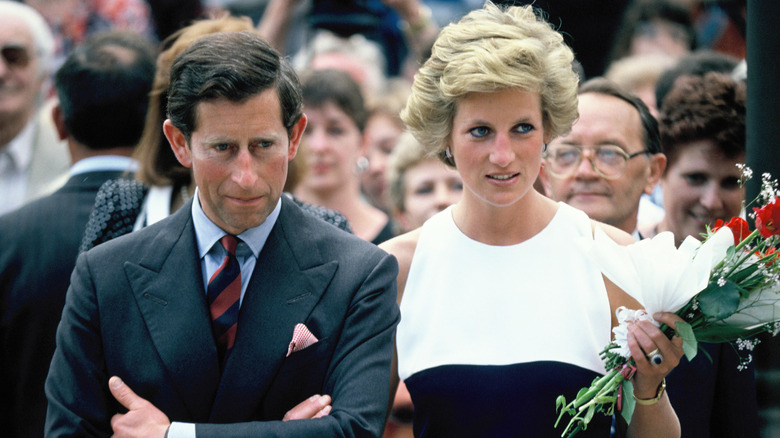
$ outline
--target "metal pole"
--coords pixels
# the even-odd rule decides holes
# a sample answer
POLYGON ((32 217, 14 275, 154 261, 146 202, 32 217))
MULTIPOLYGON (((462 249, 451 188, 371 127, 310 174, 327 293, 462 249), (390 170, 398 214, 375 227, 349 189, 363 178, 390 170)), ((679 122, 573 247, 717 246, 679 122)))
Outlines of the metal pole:
MULTIPOLYGON (((748 72, 747 79, 746 150, 746 163, 753 171, 753 179, 748 181, 746 199, 750 200, 756 197, 760 189, 761 174, 769 172, 776 180, 780 178, 780 0, 747 0, 747 60, 748 72)), ((780 436, 780 337, 762 337, 762 343, 755 349, 755 363, 759 413, 761 418, 762 437, 780 436)))

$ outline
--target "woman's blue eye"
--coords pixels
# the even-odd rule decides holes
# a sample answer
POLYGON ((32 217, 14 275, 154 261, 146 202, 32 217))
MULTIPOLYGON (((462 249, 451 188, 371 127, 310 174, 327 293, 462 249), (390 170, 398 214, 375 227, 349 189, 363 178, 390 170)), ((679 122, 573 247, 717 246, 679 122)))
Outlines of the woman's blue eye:
POLYGON ((526 123, 522 123, 518 125, 517 130, 518 132, 523 133, 527 133, 532 131, 535 129, 533 125, 526 123))
POLYGON ((479 138, 481 138, 487 136, 489 132, 488 128, 483 126, 479 126, 479 127, 472 128, 469 132, 472 136, 479 138))

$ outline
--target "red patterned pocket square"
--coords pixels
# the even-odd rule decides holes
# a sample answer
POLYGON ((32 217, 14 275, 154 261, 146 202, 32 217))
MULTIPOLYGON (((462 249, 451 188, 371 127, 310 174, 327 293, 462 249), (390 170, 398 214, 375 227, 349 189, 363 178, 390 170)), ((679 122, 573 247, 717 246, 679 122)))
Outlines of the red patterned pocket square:
POLYGON ((289 345, 286 357, 293 353, 304 349, 319 341, 309 330, 303 323, 299 323, 295 326, 292 339, 289 345))

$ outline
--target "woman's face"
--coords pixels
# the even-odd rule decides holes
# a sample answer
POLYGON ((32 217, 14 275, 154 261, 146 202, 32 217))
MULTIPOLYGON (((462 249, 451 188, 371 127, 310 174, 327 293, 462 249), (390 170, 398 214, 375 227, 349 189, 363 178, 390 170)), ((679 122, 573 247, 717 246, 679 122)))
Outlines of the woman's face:
POLYGON ((661 229, 672 231, 679 242, 689 235, 697 238, 706 231, 705 225, 712 226, 718 218, 727 221, 740 213, 745 194, 744 188, 740 187, 740 172, 735 164, 744 162, 744 155, 731 159, 724 156, 711 140, 698 140, 682 146, 675 161, 671 163, 661 181, 665 214, 661 229))
POLYGON ((453 157, 464 184, 463 199, 475 198, 494 206, 505 206, 514 204, 531 189, 540 169, 543 145, 545 139, 540 94, 516 89, 508 89, 489 93, 472 93, 463 98, 457 105, 450 142, 453 157))
POLYGON ((369 166, 364 171, 361 176, 362 187, 365 194, 371 203, 381 208, 386 208, 387 202, 387 184, 386 171, 389 157, 403 131, 402 124, 387 114, 379 112, 368 119, 364 132, 365 146, 364 154, 368 160, 369 166))
POLYGON ((357 125, 348 115, 332 102, 328 102, 318 107, 306 107, 305 112, 308 118, 308 123, 302 138, 301 145, 305 150, 307 169, 301 186, 314 192, 325 193, 342 189, 348 182, 357 180, 356 163, 360 151, 362 135, 357 125))
POLYGON ((396 218, 406 232, 417 228, 423 224, 427 219, 460 199, 463 187, 461 178, 457 171, 435 158, 427 158, 405 171, 404 178, 404 211, 398 213, 396 218))

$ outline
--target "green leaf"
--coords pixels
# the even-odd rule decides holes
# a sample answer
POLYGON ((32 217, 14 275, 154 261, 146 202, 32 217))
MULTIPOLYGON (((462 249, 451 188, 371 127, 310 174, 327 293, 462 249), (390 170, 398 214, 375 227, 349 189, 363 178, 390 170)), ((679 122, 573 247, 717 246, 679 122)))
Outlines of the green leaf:
POLYGON ((729 276, 729 279, 736 283, 740 283, 755 273, 758 269, 760 265, 754 264, 750 264, 745 268, 736 272, 729 276))
POLYGON ((703 291, 698 294, 699 303, 702 313, 713 318, 720 319, 724 319, 733 314, 738 308, 740 298, 740 294, 736 284, 727 279, 725 284, 721 286, 714 282, 709 284, 703 291))
POLYGON ((702 342, 714 343, 731 342, 738 338, 747 338, 758 334, 768 330, 766 326, 762 325, 749 330, 722 324, 711 324, 696 329, 696 335, 698 340, 702 342))
POLYGON ((596 405, 594 404, 589 406, 585 415, 582 422, 583 426, 583 430, 586 429, 588 424, 589 424, 593 417, 596 411, 596 405))
POLYGON ((697 354, 697 350, 698 342, 691 325, 686 322, 678 321, 675 326, 677 336, 681 337, 683 341, 683 348, 686 358, 690 361, 694 359, 697 354))
POLYGON ((625 420, 627 424, 630 424, 633 414, 635 406, 635 400, 633 396, 633 385, 628 379, 623 382, 622 407, 621 414, 625 420))
POLYGON ((556 411, 557 411, 562 407, 566 406, 566 400, 564 396, 563 395, 559 395, 556 400, 556 411))

